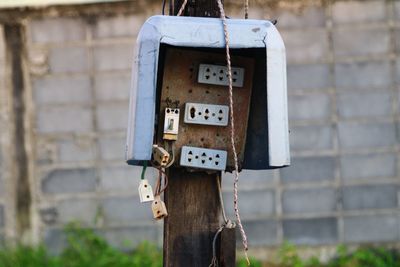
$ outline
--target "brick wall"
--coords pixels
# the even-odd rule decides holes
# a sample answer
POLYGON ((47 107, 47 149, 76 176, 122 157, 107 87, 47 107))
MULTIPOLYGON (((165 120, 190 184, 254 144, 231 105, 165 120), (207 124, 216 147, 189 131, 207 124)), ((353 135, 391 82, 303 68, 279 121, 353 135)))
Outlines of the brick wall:
MULTIPOLYGON (((240 207, 251 246, 277 246, 285 240, 304 245, 334 245, 338 243, 400 242, 399 203, 399 127, 400 37, 400 1, 330 1, 325 5, 307 5, 300 9, 294 5, 252 7, 250 17, 264 19, 276 18, 287 47, 292 166, 281 171, 242 171, 240 187, 240 207)), ((149 206, 139 204, 137 191, 140 169, 126 166, 123 161, 132 53, 137 33, 145 18, 160 11, 157 4, 144 11, 119 13, 118 9, 109 16, 97 15, 72 17, 67 15, 55 17, 51 15, 31 16, 24 20, 26 35, 26 62, 28 119, 33 127, 26 128, 31 148, 29 154, 33 197, 32 232, 56 250, 63 244, 62 226, 72 220, 78 220, 96 229, 117 246, 122 246, 126 239, 134 245, 144 238, 162 244, 162 223, 152 221, 149 206)), ((228 214, 233 217, 232 200, 232 175, 226 174, 223 181, 228 214)), ((231 6, 227 14, 232 17, 243 17, 239 7, 231 6)), ((0 195, 0 226, 2 221, 4 199, 0 195)))

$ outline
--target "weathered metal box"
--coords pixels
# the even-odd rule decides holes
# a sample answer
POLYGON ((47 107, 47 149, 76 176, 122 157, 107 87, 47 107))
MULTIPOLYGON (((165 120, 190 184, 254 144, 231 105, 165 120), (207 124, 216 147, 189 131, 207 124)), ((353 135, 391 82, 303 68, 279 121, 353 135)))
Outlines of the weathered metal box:
MULTIPOLYGON (((170 95, 177 95, 176 106, 182 108, 183 102, 195 102, 213 99, 216 104, 223 104, 227 88, 210 92, 206 85, 197 86, 192 73, 199 70, 199 63, 206 61, 224 65, 225 43, 221 19, 165 16, 153 16, 146 21, 139 34, 134 56, 126 151, 127 164, 135 164, 139 161, 151 159, 153 143, 157 143, 160 137, 160 116, 170 95), (176 91, 171 90, 173 84, 176 91)), ((227 19, 230 41, 230 45, 233 64, 246 68, 245 80, 243 88, 235 88, 235 105, 234 109, 238 131, 237 137, 240 167, 247 169, 266 169, 283 167, 290 164, 288 120, 287 115, 287 92, 285 48, 281 37, 275 26, 270 21, 227 19)), ((186 128, 181 118, 182 130, 181 137, 176 143, 180 146, 187 143, 207 148, 212 144, 227 149, 229 159, 229 139, 225 138, 229 131, 206 129, 199 127, 186 128)), ((228 160, 227 170, 231 170, 232 162, 228 160)))

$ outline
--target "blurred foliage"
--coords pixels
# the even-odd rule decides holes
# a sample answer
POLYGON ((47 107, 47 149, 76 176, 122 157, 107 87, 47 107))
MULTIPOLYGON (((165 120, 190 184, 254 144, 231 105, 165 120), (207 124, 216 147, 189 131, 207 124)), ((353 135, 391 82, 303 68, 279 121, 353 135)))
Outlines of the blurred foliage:
POLYGON ((93 230, 81 228, 76 224, 71 224, 66 227, 65 231, 67 240, 67 245, 61 253, 57 256, 51 255, 44 246, 30 247, 21 245, 14 247, 7 247, 0 251, 0 267, 112 267, 162 267, 162 253, 156 246, 144 241, 133 251, 129 253, 123 252, 109 245, 105 239, 96 234, 93 230))
MULTIPOLYGON (((141 243, 136 249, 131 252, 124 252, 113 247, 108 244, 105 239, 96 234, 93 230, 79 227, 77 224, 70 224, 65 229, 67 244, 63 251, 57 256, 53 255, 42 245, 33 247, 21 245, 13 247, 6 247, 0 250, 0 267, 111 267, 162 267, 162 254, 159 248, 154 245, 147 242, 141 243)), ((336 252, 336 256, 327 263, 323 263, 316 257, 304 259, 300 256, 295 245, 288 243, 284 243, 279 250, 277 257, 277 263, 273 264, 265 264, 253 258, 250 258, 252 267, 364 267, 400 267, 400 255, 399 251, 387 249, 380 247, 362 247, 352 252, 350 252, 346 246, 339 246, 336 252)), ((247 263, 245 259, 239 259, 237 263, 237 267, 246 267, 247 263)))
POLYGON ((399 251, 388 249, 381 247, 361 247, 351 253, 346 246, 342 245, 338 246, 335 257, 326 263, 322 263, 317 257, 312 257, 308 259, 303 259, 300 257, 296 248, 293 244, 285 243, 278 252, 278 262, 277 266, 284 267, 400 267, 400 255, 399 251))

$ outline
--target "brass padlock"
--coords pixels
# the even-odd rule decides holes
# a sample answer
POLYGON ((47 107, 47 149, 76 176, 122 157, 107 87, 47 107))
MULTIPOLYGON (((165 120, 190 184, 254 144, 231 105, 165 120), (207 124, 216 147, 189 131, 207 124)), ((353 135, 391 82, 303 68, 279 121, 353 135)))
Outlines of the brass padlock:
POLYGON ((153 156, 153 160, 156 161, 159 166, 164 167, 167 165, 170 159, 170 154, 163 148, 159 146, 155 145, 153 145, 153 151, 152 149, 153 156))
POLYGON ((168 215, 165 203, 162 201, 160 195, 156 195, 154 198, 154 200, 152 203, 152 207, 153 215, 154 219, 158 220, 163 219, 163 218, 168 216, 168 215))

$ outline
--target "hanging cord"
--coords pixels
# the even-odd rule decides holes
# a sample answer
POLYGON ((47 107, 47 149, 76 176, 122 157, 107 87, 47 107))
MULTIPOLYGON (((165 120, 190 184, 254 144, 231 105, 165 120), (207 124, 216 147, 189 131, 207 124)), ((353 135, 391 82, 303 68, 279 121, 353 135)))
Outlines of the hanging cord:
POLYGON ((165 10, 166 0, 163 0, 162 3, 162 15, 165 15, 165 10))
POLYGON ((248 19, 249 3, 249 0, 245 0, 244 8, 245 12, 245 19, 248 19))
POLYGON ((219 175, 216 177, 217 183, 218 191, 221 207, 223 217, 225 225, 226 223, 227 225, 228 221, 227 216, 226 215, 224 203, 222 193, 222 189, 220 180, 220 176, 219 175))
POLYGON ((151 162, 153 167, 156 168, 159 172, 159 177, 158 177, 155 189, 155 195, 159 195, 163 193, 166 189, 168 185, 168 177, 166 173, 161 167, 155 165, 153 164, 155 163, 151 162), (162 181, 162 178, 164 174, 164 186, 161 190, 162 181))
POLYGON ((231 126, 230 136, 232 149, 234 160, 235 173, 234 184, 234 206, 235 214, 241 235, 242 239, 242 243, 244 247, 246 259, 249 266, 250 262, 247 254, 248 248, 248 244, 247 237, 242 224, 240 217, 239 209, 238 204, 238 191, 239 173, 238 158, 236 148, 235 139, 235 125, 233 107, 233 93, 231 61, 230 54, 229 41, 229 37, 226 18, 223 5, 221 0, 217 0, 218 6, 220 10, 220 15, 223 25, 225 39, 226 53, 229 87, 230 116, 231 126))
POLYGON ((178 10, 177 16, 181 16, 183 13, 186 6, 188 0, 184 0, 179 11, 178 10))
POLYGON ((213 253, 213 257, 209 267, 218 267, 217 253, 216 249, 216 245, 217 239, 220 234, 223 230, 224 228, 228 228, 231 229, 235 227, 235 223, 227 219, 225 208, 223 200, 221 183, 220 182, 220 176, 216 176, 218 193, 220 201, 222 213, 224 221, 224 222, 218 230, 214 236, 212 246, 213 253))
POLYGON ((144 180, 145 178, 145 174, 147 167, 147 161, 145 161, 143 165, 143 167, 141 175, 141 180, 144 180))
POLYGON ((173 5, 172 0, 169 0, 169 14, 170 16, 173 15, 173 5))
POLYGON ((161 168, 157 168, 159 172, 159 176, 157 180, 155 192, 156 192, 155 195, 161 195, 166 189, 168 185, 168 177, 166 173, 161 168), (164 185, 161 189, 162 183, 162 178, 164 175, 164 185))
MULTIPOLYGON (((230 55, 229 40, 229 36, 227 26, 225 13, 223 5, 221 0, 217 0, 218 5, 220 12, 220 17, 223 23, 226 50, 227 66, 228 70, 229 90, 230 113, 231 127, 230 136, 233 155, 234 155, 235 172, 234 185, 234 205, 235 215, 239 226, 239 230, 241 234, 242 239, 242 243, 244 247, 245 256, 247 261, 248 266, 250 266, 250 262, 247 254, 248 248, 248 244, 247 237, 245 232, 241 221, 240 216, 238 205, 238 188, 239 174, 238 159, 234 137, 235 137, 234 115, 233 110, 233 93, 231 61, 230 55)), ((181 16, 184 10, 188 0, 184 0, 180 9, 177 16, 181 16)), ((248 0, 245 0, 245 18, 248 19, 248 0)), ((217 266, 217 261, 215 255, 212 262, 210 266, 217 266)), ((215 241, 219 234, 225 226, 221 226, 221 228, 217 232, 214 238, 215 241)), ((214 241, 213 246, 214 248, 214 241)))
POLYGON ((213 239, 212 247, 213 253, 213 257, 211 262, 209 266, 210 267, 218 267, 218 261, 216 255, 216 245, 217 239, 219 235, 223 230, 225 227, 225 225, 222 225, 217 231, 213 239))
POLYGON ((171 159, 169 163, 165 166, 165 169, 171 167, 173 164, 175 160, 175 147, 174 143, 175 143, 174 141, 170 142, 172 143, 166 142, 164 143, 165 147, 169 153, 171 150, 171 159), (170 145, 171 144, 171 147, 170 145))

